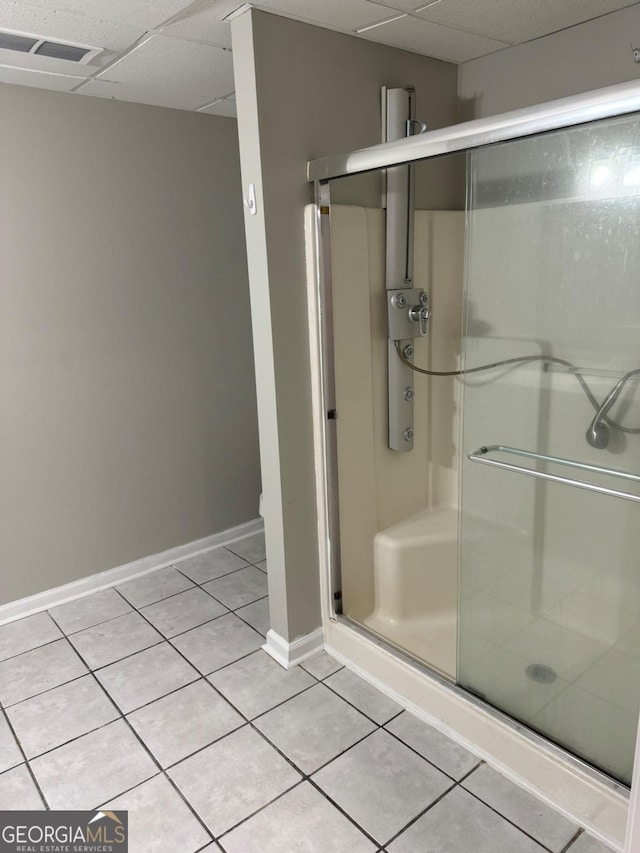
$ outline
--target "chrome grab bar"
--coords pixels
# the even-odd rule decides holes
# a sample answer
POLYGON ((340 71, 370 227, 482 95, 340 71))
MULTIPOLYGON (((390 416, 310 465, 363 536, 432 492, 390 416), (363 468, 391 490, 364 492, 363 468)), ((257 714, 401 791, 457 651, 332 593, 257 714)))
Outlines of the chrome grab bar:
POLYGON ((561 458, 501 445, 491 445, 482 447, 467 456, 470 461, 476 462, 520 473, 529 476, 568 485, 585 490, 595 492, 636 502, 640 502, 640 495, 622 491, 576 479, 552 474, 494 459, 488 458, 488 454, 495 452, 517 456, 555 464, 572 468, 620 478, 626 480, 640 483, 640 475, 567 459, 561 458))

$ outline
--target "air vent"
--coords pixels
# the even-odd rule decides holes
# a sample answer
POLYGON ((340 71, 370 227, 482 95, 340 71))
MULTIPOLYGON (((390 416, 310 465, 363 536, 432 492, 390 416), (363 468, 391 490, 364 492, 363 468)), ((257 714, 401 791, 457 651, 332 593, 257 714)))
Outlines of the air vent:
POLYGON ((69 61, 80 62, 86 55, 89 51, 89 48, 81 47, 48 41, 44 41, 34 50, 35 54, 69 61))
POLYGON ((39 40, 37 39, 27 37, 4 32, 0 32, 0 49, 5 49, 28 53, 37 45, 39 40))
POLYGON ((86 64, 97 55, 102 52, 103 48, 69 43, 50 40, 43 37, 25 33, 20 33, 9 31, 0 31, 0 49, 9 50, 56 59, 86 64))

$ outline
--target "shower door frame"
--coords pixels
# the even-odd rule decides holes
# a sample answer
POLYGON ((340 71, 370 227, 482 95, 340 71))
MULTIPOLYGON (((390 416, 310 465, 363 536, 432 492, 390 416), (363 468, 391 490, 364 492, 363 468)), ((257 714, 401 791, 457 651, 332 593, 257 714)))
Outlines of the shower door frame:
POLYGON ((330 620, 339 622, 419 669, 486 712, 581 770, 613 790, 628 793, 629 788, 553 742, 535 732, 442 676, 425 662, 419 660, 348 617, 342 615, 342 586, 341 579, 335 374, 333 334, 330 212, 330 180, 466 151, 640 111, 640 82, 632 81, 611 86, 483 119, 474 120, 445 128, 347 153, 309 161, 307 165, 307 177, 315 188, 315 239, 314 254, 317 314, 315 321, 319 350, 318 396, 322 418, 318 425, 320 450, 317 473, 323 482, 318 492, 326 526, 325 541, 321 541, 321 571, 325 572, 325 608, 330 620))

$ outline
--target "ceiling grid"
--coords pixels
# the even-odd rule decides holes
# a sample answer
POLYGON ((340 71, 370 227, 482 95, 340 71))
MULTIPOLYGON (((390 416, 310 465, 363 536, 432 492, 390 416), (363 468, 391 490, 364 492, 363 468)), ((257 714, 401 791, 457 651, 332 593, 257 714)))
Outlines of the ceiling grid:
POLYGON ((87 64, 0 48, 0 82, 31 86, 226 116, 235 116, 235 107, 230 27, 226 18, 239 8, 248 5, 358 37, 456 63, 464 62, 516 44, 520 44, 634 4, 626 0, 565 0, 549 4, 548 0, 361 0, 258 0, 247 5, 238 0, 41 0, 2 0, 0 7, 0 31, 95 48, 87 64))

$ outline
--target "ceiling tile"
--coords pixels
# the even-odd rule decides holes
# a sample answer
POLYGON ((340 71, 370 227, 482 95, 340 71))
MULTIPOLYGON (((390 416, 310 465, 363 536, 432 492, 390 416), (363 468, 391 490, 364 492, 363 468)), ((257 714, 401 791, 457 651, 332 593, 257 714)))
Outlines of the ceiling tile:
POLYGON ((82 88, 81 93, 173 108, 193 110, 204 104, 231 93, 234 89, 232 54, 220 48, 159 36, 153 36, 94 81, 82 88))
POLYGON ((0 65, 0 83, 23 85, 44 89, 65 92, 71 91, 81 81, 77 78, 61 75, 57 75, 31 72, 14 68, 8 68, 0 65))
POLYGON ((507 46, 507 44, 480 36, 410 17, 364 32, 361 37, 432 57, 459 63, 493 52, 507 46))
POLYGON ((42 8, 11 0, 0 0, 0 29, 16 30, 53 39, 60 39, 118 51, 124 50, 140 37, 141 32, 135 27, 92 19, 84 15, 74 14, 62 11, 58 12, 51 8, 42 8))
POLYGON ((227 98, 216 102, 203 109, 200 109, 198 112, 214 115, 232 117, 237 117, 236 105, 235 101, 227 98))
POLYGON ((417 14, 431 21, 486 35, 499 40, 516 44, 536 38, 628 6, 630 0, 563 0, 559 2, 533 2, 529 0, 476 0, 471 3, 467 0, 442 0, 417 14))
MULTIPOLYGON (((25 0, 25 3, 45 9, 55 14, 70 13, 99 21, 107 21, 135 28, 140 36, 146 31, 159 26, 186 6, 190 0, 25 0)), ((22 4, 24 0, 14 0, 22 4)))
POLYGON ((358 28, 393 17, 394 10, 363 0, 257 0, 256 5, 261 8, 291 16, 297 19, 319 24, 334 29, 345 31, 353 31, 358 28))
POLYGON ((225 47, 231 48, 231 28, 229 22, 224 22, 223 18, 241 6, 243 0, 217 0, 213 4, 201 5, 193 5, 185 9, 183 14, 173 23, 162 30, 163 34, 225 47))

